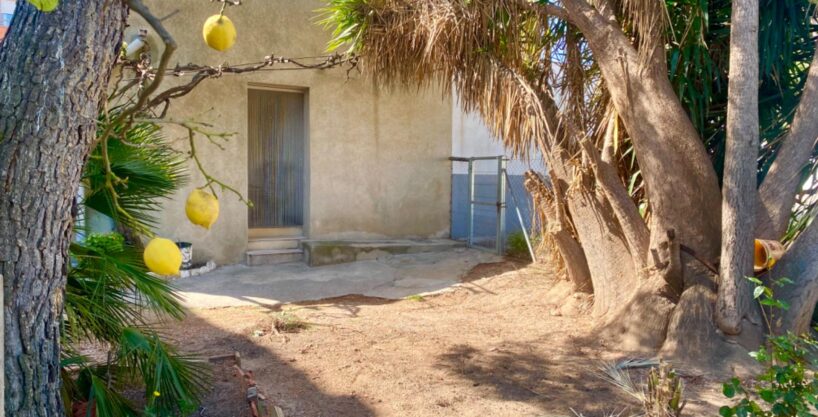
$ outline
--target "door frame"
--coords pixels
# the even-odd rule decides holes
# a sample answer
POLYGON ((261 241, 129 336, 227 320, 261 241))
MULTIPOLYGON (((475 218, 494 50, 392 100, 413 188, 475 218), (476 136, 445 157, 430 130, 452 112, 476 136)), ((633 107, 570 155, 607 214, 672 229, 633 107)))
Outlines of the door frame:
MULTIPOLYGON (((303 214, 302 231, 304 237, 309 237, 311 188, 310 177, 310 150, 311 146, 310 131, 310 91, 308 87, 290 86, 267 83, 245 82, 243 91, 246 103, 244 117, 245 143, 249 145, 249 109, 250 103, 248 98, 250 90, 261 90, 275 92, 296 93, 304 96, 304 142, 303 165, 304 189, 302 205, 303 214)), ((287 229, 288 227, 269 229, 250 229, 249 224, 249 213, 245 212, 248 217, 245 225, 248 235, 248 239, 262 238, 266 235, 263 231, 270 230, 269 236, 275 235, 275 231, 281 229, 287 229)), ((250 172, 246 169, 246 176, 247 186, 244 193, 249 196, 250 172)), ((245 162, 249 157, 249 146, 245 146, 245 162)))

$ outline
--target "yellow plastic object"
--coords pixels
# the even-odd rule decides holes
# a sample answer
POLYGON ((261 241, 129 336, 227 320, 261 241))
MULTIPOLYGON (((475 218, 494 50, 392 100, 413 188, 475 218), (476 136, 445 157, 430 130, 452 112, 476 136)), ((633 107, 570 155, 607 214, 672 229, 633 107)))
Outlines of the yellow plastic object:
POLYGON ((772 268, 775 264, 785 253, 785 247, 778 241, 755 239, 754 262, 754 272, 760 272, 772 268))
POLYGON ((230 19, 223 15, 213 15, 206 20, 203 29, 203 37, 208 46, 218 51, 224 51, 231 48, 234 44, 237 36, 236 28, 230 19))
POLYGON ((168 276, 173 275, 178 275, 182 264, 182 254, 179 248, 173 241, 162 238, 153 238, 145 248, 143 255, 144 262, 150 271, 156 274, 168 276))
POLYGON ((218 199, 213 195, 201 189, 196 189, 189 194, 186 204, 186 214, 191 223, 200 226, 209 230, 213 224, 218 220, 220 208, 218 199))

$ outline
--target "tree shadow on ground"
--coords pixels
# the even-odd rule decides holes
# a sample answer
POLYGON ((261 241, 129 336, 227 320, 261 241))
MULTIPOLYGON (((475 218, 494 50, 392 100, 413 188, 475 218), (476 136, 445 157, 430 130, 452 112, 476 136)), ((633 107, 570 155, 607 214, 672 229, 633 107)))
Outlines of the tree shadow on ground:
MULTIPOLYGON (((239 352, 244 370, 252 370, 259 384, 259 390, 270 400, 266 404, 280 406, 287 417, 365 417, 374 416, 374 412, 354 396, 333 395, 324 391, 313 382, 310 377, 296 367, 294 360, 285 360, 258 343, 254 336, 225 330, 218 327, 198 316, 195 311, 190 311, 182 324, 172 324, 173 333, 169 335, 184 352, 195 354, 204 359, 228 355, 239 352)), ((190 417, 245 417, 250 415, 241 381, 233 367, 234 360, 215 360, 210 363, 213 374, 211 389, 204 399, 201 411, 190 417)))
POLYGON ((357 317, 363 305, 371 306, 384 305, 402 301, 399 299, 391 299, 367 296, 356 294, 352 294, 338 297, 335 297, 312 301, 304 301, 287 304, 290 306, 296 306, 300 309, 317 310, 327 306, 331 306, 341 311, 341 313, 337 315, 328 314, 329 316, 338 318, 343 317, 353 318, 357 317))
POLYGON ((499 262, 482 263, 472 268, 461 280, 463 282, 473 282, 485 278, 497 276, 502 274, 520 269, 528 265, 529 262, 520 260, 515 258, 508 257, 504 260, 499 262))
POLYGON ((613 414, 635 410, 634 400, 601 378, 597 368, 601 362, 577 353, 554 360, 553 354, 549 359, 535 352, 529 346, 522 343, 488 351, 480 351, 468 345, 459 345, 438 356, 437 368, 444 369, 454 377, 469 381, 474 387, 481 387, 485 394, 506 401, 516 401, 534 404, 544 412, 568 416, 575 412, 589 417, 613 414))

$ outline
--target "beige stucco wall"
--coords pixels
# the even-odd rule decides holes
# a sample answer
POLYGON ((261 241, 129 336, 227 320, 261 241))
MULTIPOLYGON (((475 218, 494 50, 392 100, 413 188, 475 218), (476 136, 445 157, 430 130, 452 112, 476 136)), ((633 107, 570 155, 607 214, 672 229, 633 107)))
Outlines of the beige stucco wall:
MULTIPOLYGON (((305 89, 308 97, 308 205, 305 232, 311 238, 425 237, 449 235, 450 197, 451 101, 438 92, 400 93, 381 91, 355 74, 348 80, 346 70, 318 71, 307 70, 267 72, 209 80, 188 96, 174 102, 169 118, 180 119, 193 118, 213 124, 216 130, 238 132, 223 151, 201 139, 197 145, 203 161, 213 175, 246 193, 247 187, 247 91, 250 85, 282 86, 305 89)), ((315 24, 317 10, 323 3, 317 0, 280 0, 246 1, 239 7, 229 7, 227 13, 238 28, 238 41, 231 50, 221 53, 208 49, 202 40, 201 27, 207 17, 218 12, 218 6, 201 0, 152 0, 147 3, 156 16, 163 17, 178 9, 178 13, 164 22, 180 45, 173 62, 209 64, 256 62, 271 54, 294 57, 323 54, 329 34, 315 24)), ((232 194, 221 195, 222 216, 210 232, 194 227, 184 218, 184 199, 191 188, 204 184, 201 176, 191 168, 192 183, 165 206, 160 233, 171 239, 193 241, 197 260, 213 258, 220 263, 242 262, 247 241, 247 209, 232 194)), ((183 132, 167 129, 182 150, 187 148, 183 132)), ((138 19, 132 18, 129 33, 146 26, 138 19)))

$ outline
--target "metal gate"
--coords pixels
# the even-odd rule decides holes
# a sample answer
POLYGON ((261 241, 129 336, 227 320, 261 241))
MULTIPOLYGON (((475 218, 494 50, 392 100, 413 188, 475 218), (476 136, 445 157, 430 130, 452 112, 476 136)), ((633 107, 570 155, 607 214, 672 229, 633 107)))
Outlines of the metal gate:
POLYGON ((466 176, 457 175, 458 169, 453 170, 452 217, 452 237, 457 239, 456 229, 460 219, 465 218, 466 227, 465 238, 468 246, 474 248, 490 249, 501 255, 505 255, 508 220, 506 213, 509 207, 507 200, 510 196, 514 213, 513 220, 524 235, 530 253, 534 258, 528 231, 529 227, 526 223, 520 209, 523 197, 509 179, 507 168, 509 160, 506 156, 492 156, 490 157, 453 157, 449 159, 454 163, 466 165, 466 176), (459 195, 458 188, 466 188, 466 196, 459 195), (466 181, 466 186, 462 187, 462 181, 466 181))

